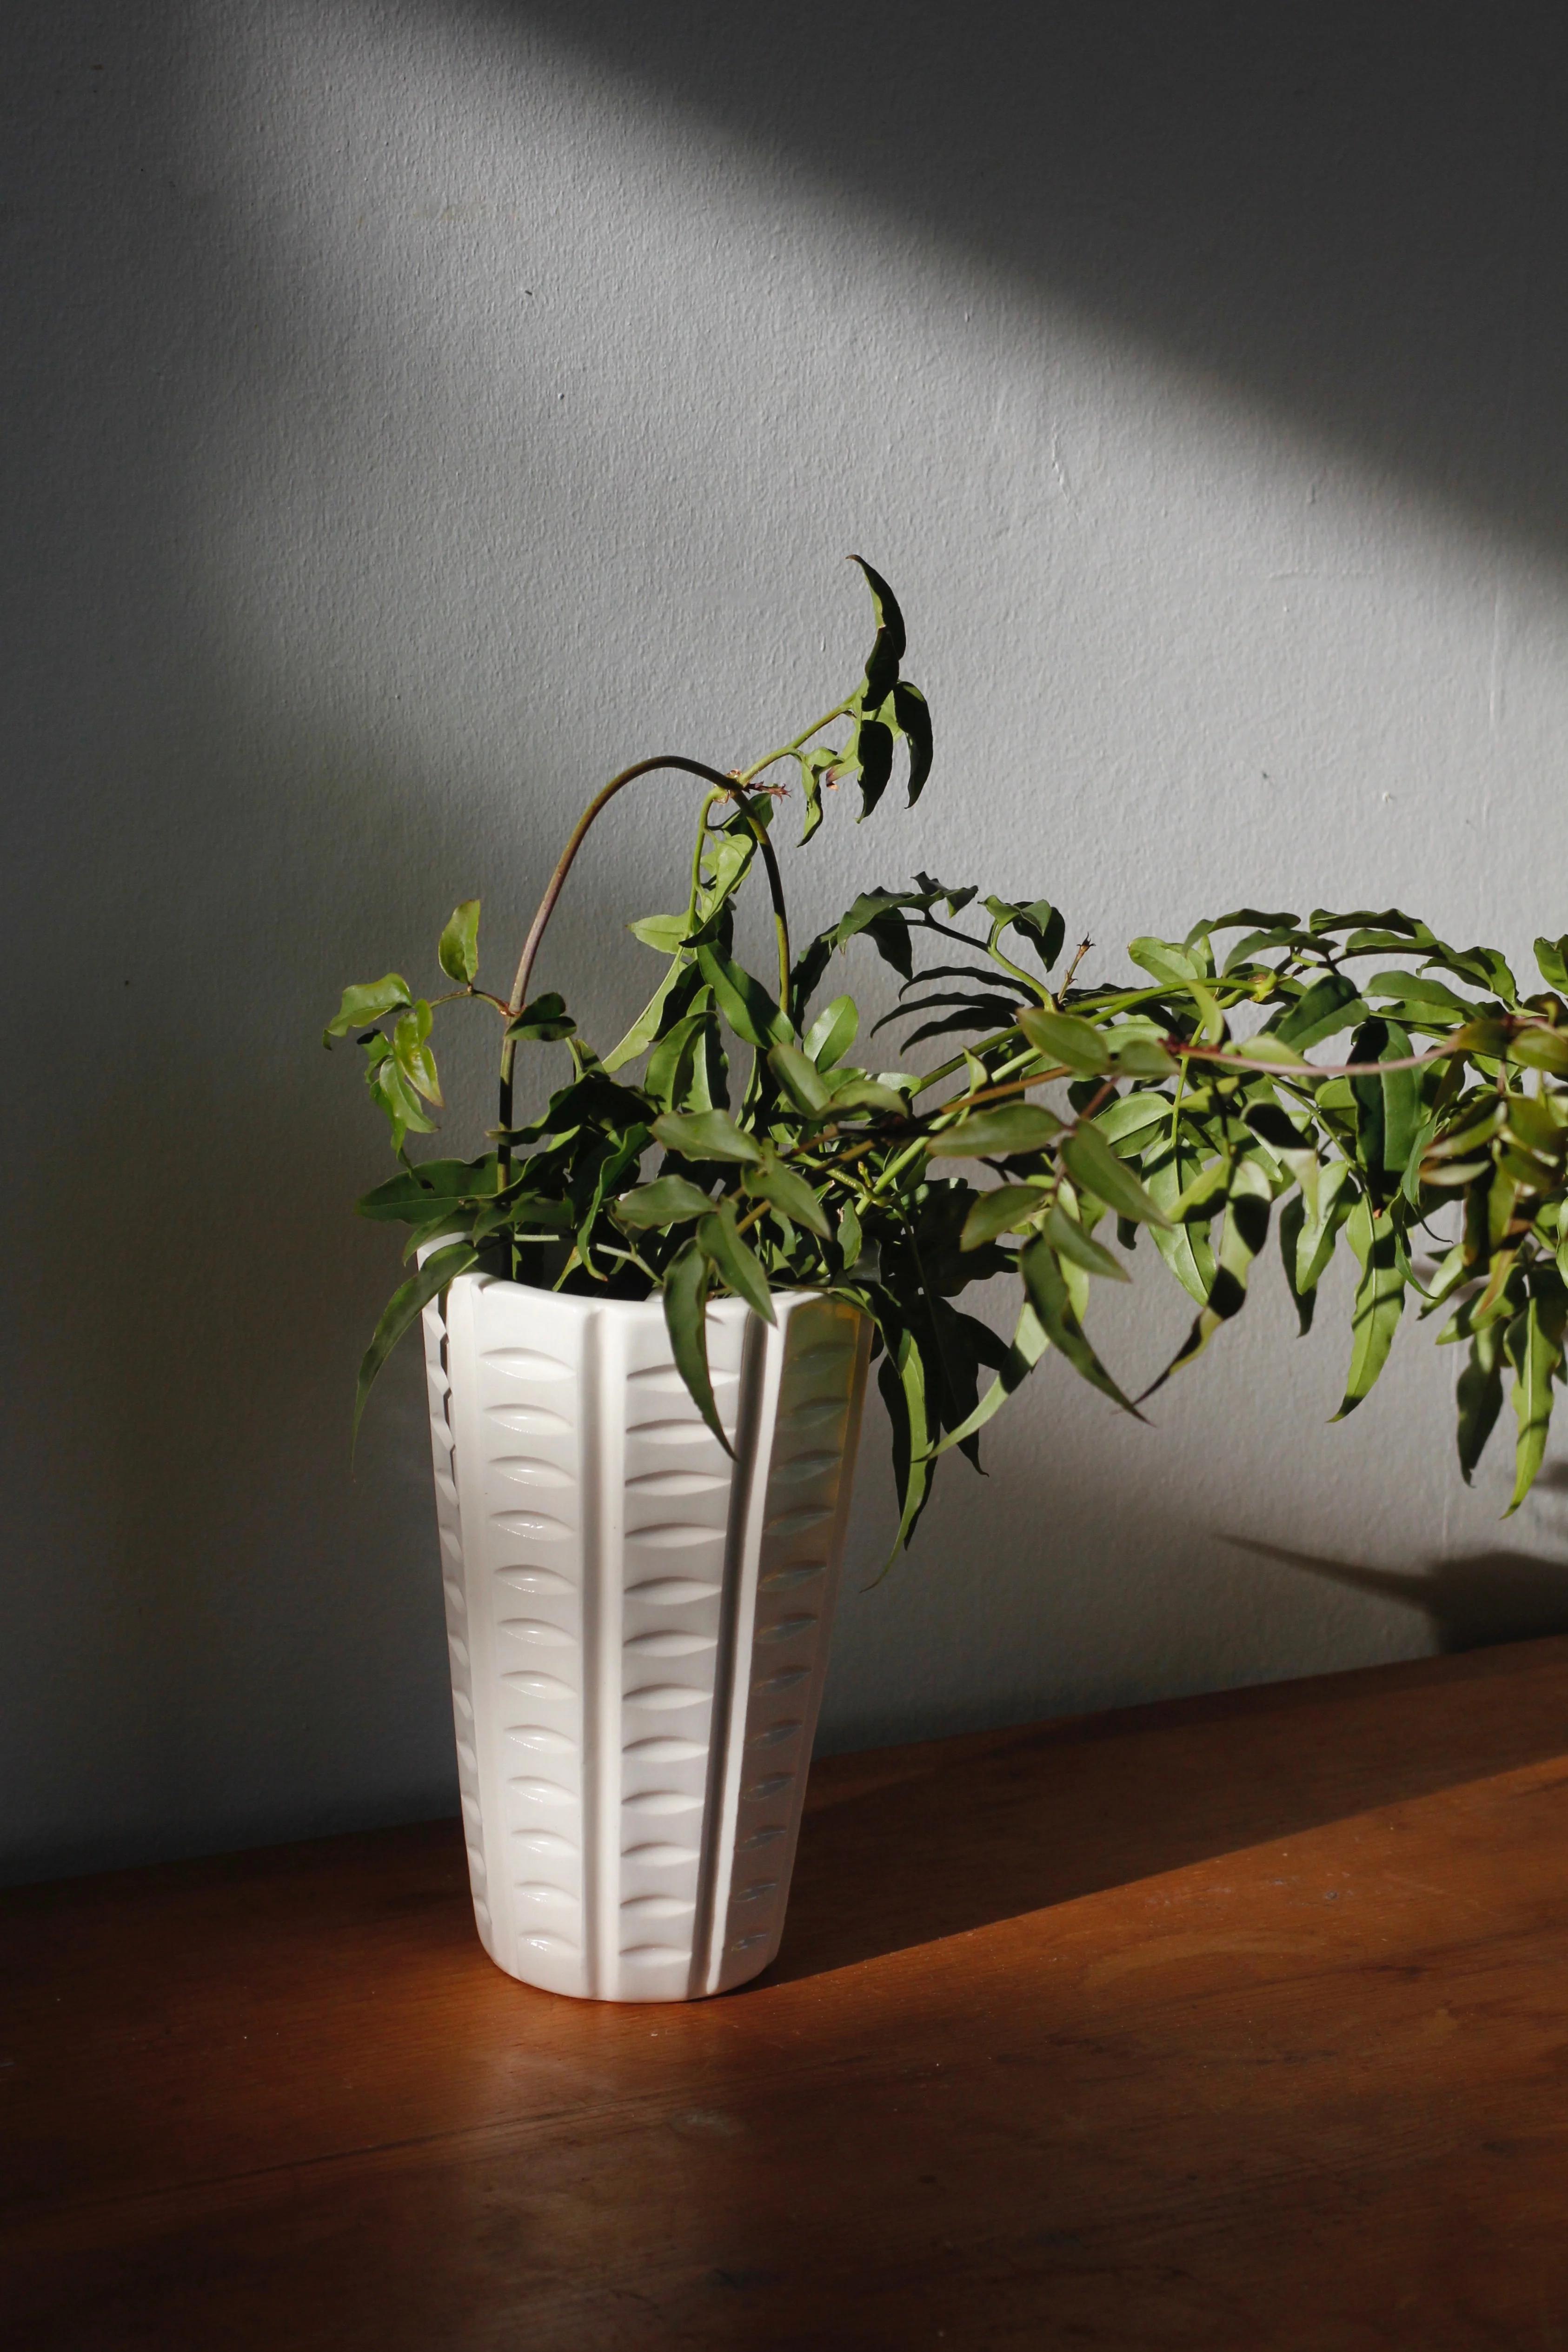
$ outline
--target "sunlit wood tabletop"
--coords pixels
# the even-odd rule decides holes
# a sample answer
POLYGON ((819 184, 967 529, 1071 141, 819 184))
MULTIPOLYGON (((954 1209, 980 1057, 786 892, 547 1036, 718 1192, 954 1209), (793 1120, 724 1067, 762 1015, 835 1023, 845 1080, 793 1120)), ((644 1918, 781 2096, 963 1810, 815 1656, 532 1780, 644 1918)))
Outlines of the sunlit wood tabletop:
POLYGON ((531 1992, 498 1974, 473 1938, 458 1830, 447 1822, 11 1893, 0 1931, 0 2338, 9 2347, 1568 2347, 1568 1639, 818 1763, 781 1962, 745 1991, 689 2008, 598 2007, 531 1992))

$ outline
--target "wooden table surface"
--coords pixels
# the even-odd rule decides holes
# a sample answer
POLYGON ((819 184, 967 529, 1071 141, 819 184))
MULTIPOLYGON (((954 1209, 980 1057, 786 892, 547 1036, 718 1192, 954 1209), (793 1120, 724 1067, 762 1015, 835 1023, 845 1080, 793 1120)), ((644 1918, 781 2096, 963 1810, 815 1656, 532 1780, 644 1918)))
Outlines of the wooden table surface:
POLYGON ((818 1763, 782 1959, 754 1988, 689 2008, 598 2007, 529 1991, 494 1970, 473 1938, 458 1827, 443 1823, 14 1892, 0 1913, 0 2339, 9 2347, 527 2347, 527 2352, 675 2346, 1290 2347, 1568 2347, 1568 1639, 818 1763))

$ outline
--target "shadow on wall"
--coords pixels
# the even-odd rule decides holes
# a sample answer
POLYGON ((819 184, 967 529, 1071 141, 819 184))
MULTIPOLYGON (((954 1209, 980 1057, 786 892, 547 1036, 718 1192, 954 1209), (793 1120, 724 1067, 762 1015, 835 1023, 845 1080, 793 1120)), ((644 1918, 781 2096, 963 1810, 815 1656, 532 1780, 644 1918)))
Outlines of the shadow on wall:
POLYGON ((1305 433, 1409 478, 1421 491, 1558 554, 1568 537, 1568 319, 1557 293, 1568 271, 1568 151, 1556 134, 1568 73, 1568 16, 1531 4, 1489 20, 1458 5, 1257 9, 1228 0, 1161 10, 1142 0, 1007 0, 967 15, 901 0, 805 0, 786 10, 736 9, 725 0, 490 0, 487 15, 548 31, 635 83, 638 107, 661 91, 678 119, 699 111, 756 153, 776 153, 868 205, 867 239, 897 236, 888 218, 962 244, 1052 306, 1131 335, 1305 433))
MULTIPOLYGON (((1568 1633, 1568 1542, 1556 1559, 1498 1548, 1441 1559, 1411 1572, 1373 1569, 1226 1533, 1220 1541, 1360 1593, 1402 1603, 1428 1619, 1439 1651, 1450 1654, 1568 1633)), ((1546 1465, 1539 1475, 1536 1490, 1568 1496, 1568 1465, 1546 1465)))

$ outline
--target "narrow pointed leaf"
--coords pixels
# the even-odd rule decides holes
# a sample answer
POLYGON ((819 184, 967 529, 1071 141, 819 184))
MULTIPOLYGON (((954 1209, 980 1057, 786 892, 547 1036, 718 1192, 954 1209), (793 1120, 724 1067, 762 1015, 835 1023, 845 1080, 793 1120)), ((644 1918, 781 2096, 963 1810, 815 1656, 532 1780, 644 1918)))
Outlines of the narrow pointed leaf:
POLYGON ((633 1229, 661 1228, 683 1221, 710 1214, 714 1205, 712 1199, 687 1179, 674 1174, 661 1177, 626 1194, 614 1204, 612 1213, 619 1223, 633 1229))
POLYGON ((1058 1203, 1052 1206, 1041 1230, 1060 1258, 1072 1261, 1086 1273, 1125 1283, 1131 1279, 1126 1268, 1058 1203))
POLYGON ((566 1012, 563 1001, 557 992, 548 992, 522 1008, 509 1023, 506 1034, 516 1040, 545 1043, 559 1042, 575 1032, 575 1022, 566 1012))
POLYGON ((1117 1213, 1137 1223, 1160 1225, 1167 1222, 1163 1213, 1124 1161, 1118 1158, 1100 1131, 1090 1123, 1079 1123, 1068 1136, 1062 1148, 1062 1158, 1075 1181, 1117 1213))
POLYGON ((826 1113, 832 1098, 814 1060, 791 1044, 773 1045, 768 1055, 769 1065, 795 1107, 811 1117, 826 1113))
POLYGON ((394 1053, 399 1070, 416 1093, 437 1107, 444 1107, 435 1059, 427 1042, 432 1024, 431 1009, 427 1002, 421 1000, 397 1023, 394 1034, 394 1053))
POLYGON ((1552 1408, 1552 1380, 1563 1352, 1564 1315, 1568 1298, 1560 1293, 1531 1296, 1522 1313, 1508 1325, 1503 1344, 1514 1374, 1514 1404, 1518 1425, 1515 1486, 1505 1517, 1518 1510, 1534 1482, 1544 1456, 1552 1408))
POLYGON ((821 1204, 813 1190, 796 1171, 770 1153, 760 1167, 749 1169, 742 1181, 745 1192, 753 1198, 764 1199, 787 1218, 826 1241, 831 1238, 831 1230, 821 1204))
POLYGON ((960 1236, 960 1250, 967 1253, 996 1239, 1001 1234, 1022 1230, 1042 1213, 1049 1202, 1049 1192, 1039 1187, 1027 1185, 1004 1185, 979 1194, 969 1211, 960 1236))
POLYGON ((462 902, 454 909, 440 937, 438 947, 438 959, 442 971, 459 983, 468 984, 476 979, 479 967, 477 940, 481 901, 476 898, 462 902))
POLYGON ((931 1461, 979 1433, 1033 1370, 1047 1349, 1049 1339, 1032 1305, 1026 1298, 1006 1358, 994 1381, 964 1422, 942 1436, 939 1444, 931 1449, 931 1461))
POLYGON ((1042 1105, 1020 1102, 984 1108, 932 1138, 931 1149, 932 1158, 1005 1157, 1044 1150, 1063 1130, 1063 1121, 1042 1105))
POLYGON ((804 1040, 804 1052, 820 1072, 827 1071, 842 1061, 853 1045, 858 1030, 858 1012, 853 999, 846 994, 834 999, 811 1025, 804 1040))
POLYGON ((710 1277, 709 1265, 694 1241, 687 1243, 664 1272, 663 1292, 665 1320, 676 1365, 700 1416, 728 1454, 733 1454, 713 1394, 707 1349, 706 1313, 710 1277))
POLYGON ((745 1301, 770 1326, 776 1320, 765 1272, 743 1237, 737 1231, 733 1206, 727 1201, 700 1223, 696 1237, 699 1248, 736 1296, 745 1301))
POLYGON ((626 928, 640 942, 666 954, 673 954, 688 938, 691 919, 687 912, 677 914, 649 916, 631 921, 626 928))
POLYGON ((329 1045, 332 1038, 365 1027, 389 1012, 407 1008, 413 1001, 407 982, 397 973, 390 973, 375 982, 351 985, 344 990, 340 1009, 323 1030, 323 1045, 329 1045))
POLYGON ((885 1351, 879 1371, 879 1386, 889 1416, 893 1438, 893 1467, 900 1512, 899 1527, 883 1573, 910 1539, 930 1494, 931 1469, 924 1359, 914 1335, 907 1327, 884 1328, 885 1351))
POLYGON ((925 698, 918 688, 907 679, 899 679, 891 692, 892 713, 908 743, 910 762, 906 805, 913 808, 930 774, 933 757, 932 726, 925 698))
POLYGON ((767 992, 744 968, 706 943, 696 950, 698 963, 726 1020, 738 1035, 758 1051, 765 1053, 772 1045, 792 1040, 791 1024, 767 992))
POLYGON ((1110 1051, 1105 1036, 1093 1024, 1076 1016, 1042 1009, 1024 1009, 1017 1015, 1017 1026, 1037 1050, 1080 1076, 1099 1076, 1110 1067, 1110 1051))
POLYGON ((653 1136, 668 1150, 693 1161, 714 1160, 756 1164, 763 1160, 763 1150, 753 1138, 738 1129, 727 1113, 718 1109, 689 1114, 664 1114, 653 1122, 653 1136))
POLYGON ((871 594, 876 620, 876 637, 867 663, 861 698, 866 707, 878 709, 892 691, 908 643, 904 621, 895 595, 886 580, 861 556, 855 554, 849 558, 862 572, 871 594))
POLYGON ((1503 1396, 1503 1327, 1493 1323, 1472 1336, 1468 1362, 1457 1384, 1458 1459, 1465 1482, 1468 1486, 1500 1412, 1503 1396))
POLYGON ((1346 1237, 1362 1268, 1352 1312, 1352 1350, 1345 1393, 1335 1419, 1342 1419, 1361 1402, 1376 1381, 1387 1360, 1402 1313, 1406 1279, 1392 1217, 1387 1210, 1374 1213, 1364 1198, 1357 1201, 1346 1220, 1346 1237))
POLYGON ((1534 940, 1534 952, 1539 969, 1549 988, 1568 996, 1568 935, 1553 941, 1542 937, 1534 940))
POLYGON ((1370 1011, 1355 984, 1343 974, 1331 972, 1307 989, 1291 1010, 1270 1032, 1302 1055, 1312 1045, 1353 1025, 1370 1011))
POLYGON ((359 1367, 352 1433, 355 1441, 370 1389, 395 1346, 417 1318, 426 1304, 437 1296, 454 1277, 478 1262, 479 1251, 465 1241, 433 1254, 412 1277, 400 1286, 384 1307, 359 1367))
POLYGON ((1018 1263, 1027 1298, 1051 1343, 1087 1381, 1136 1418, 1143 1418, 1104 1367, 1084 1333, 1071 1305, 1068 1284, 1049 1243, 1042 1235, 1030 1242, 1020 1254, 1018 1263))
POLYGON ((1142 1402, 1205 1350, 1217 1329, 1239 1312, 1247 1298, 1251 1269, 1267 1239, 1270 1216, 1271 1195, 1267 1177, 1255 1157, 1247 1156, 1236 1167, 1231 1182, 1214 1274, 1207 1297, 1180 1350, 1138 1402, 1142 1402))

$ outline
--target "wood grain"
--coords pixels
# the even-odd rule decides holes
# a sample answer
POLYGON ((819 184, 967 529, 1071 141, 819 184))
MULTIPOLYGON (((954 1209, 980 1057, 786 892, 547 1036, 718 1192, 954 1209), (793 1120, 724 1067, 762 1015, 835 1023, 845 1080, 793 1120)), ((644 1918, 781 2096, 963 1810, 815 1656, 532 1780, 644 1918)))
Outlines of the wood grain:
POLYGON ((0 1947, 0 2331, 8 2346, 500 2347, 1062 2346, 1302 2347, 1568 2346, 1568 1640, 818 1764, 782 1960, 754 1989, 688 2009, 605 2009, 535 1994, 500 1976, 473 1939, 457 1831, 447 1823, 35 1889, 6 1896, 0 1947))

